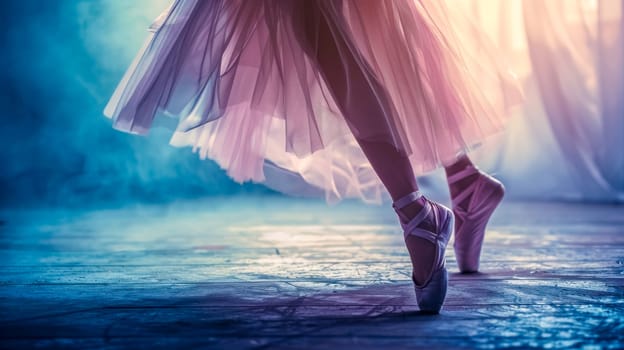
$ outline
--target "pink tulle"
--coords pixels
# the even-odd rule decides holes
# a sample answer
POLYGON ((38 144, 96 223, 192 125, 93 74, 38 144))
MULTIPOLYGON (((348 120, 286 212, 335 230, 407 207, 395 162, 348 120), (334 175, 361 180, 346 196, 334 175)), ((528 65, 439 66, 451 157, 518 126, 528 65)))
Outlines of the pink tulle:
MULTIPOLYGON (((201 156, 214 159, 237 181, 276 181, 265 177, 266 166, 284 169, 323 190, 330 201, 351 196, 378 202, 385 191, 353 137, 391 143, 409 155, 415 171, 420 174, 452 161, 462 152, 503 128, 507 107, 521 100, 513 78, 497 61, 485 39, 469 22, 439 0, 359 0, 355 1, 325 0, 212 0, 179 0, 151 26, 153 32, 122 80, 105 110, 117 129, 140 134, 146 134, 156 119, 171 118, 177 127, 170 142, 176 146, 192 146, 201 156), (383 87, 379 92, 388 102, 380 115, 354 110, 367 120, 366 127, 350 125, 339 109, 310 53, 318 43, 304 39, 311 20, 310 7, 320 14, 332 27, 332 34, 343 39, 345 48, 356 56, 360 69, 383 87), (467 30, 476 45, 466 45, 461 37, 467 30)), ((357 107, 357 93, 350 93, 350 100, 337 102, 357 107)))

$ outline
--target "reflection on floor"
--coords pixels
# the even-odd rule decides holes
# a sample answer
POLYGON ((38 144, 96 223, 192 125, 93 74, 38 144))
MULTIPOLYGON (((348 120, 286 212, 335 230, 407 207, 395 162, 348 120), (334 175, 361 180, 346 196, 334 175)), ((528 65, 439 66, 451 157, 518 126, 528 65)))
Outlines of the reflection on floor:
POLYGON ((538 347, 624 347, 624 207, 534 203, 503 203, 488 230, 481 275, 458 275, 452 249, 446 253, 452 274, 449 295, 441 316, 419 315, 408 277, 410 264, 392 211, 388 208, 347 202, 331 207, 317 201, 251 197, 94 211, 1 211, 0 221, 0 348, 170 348, 179 347, 242 348, 404 348, 430 346, 451 348, 538 347))

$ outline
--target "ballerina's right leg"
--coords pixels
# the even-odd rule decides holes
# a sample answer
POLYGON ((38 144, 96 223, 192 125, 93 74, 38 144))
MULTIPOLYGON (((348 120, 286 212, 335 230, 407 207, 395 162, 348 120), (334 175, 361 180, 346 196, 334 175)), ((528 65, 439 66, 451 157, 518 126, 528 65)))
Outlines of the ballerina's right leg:
MULTIPOLYGON (((305 23, 303 44, 317 64, 337 104, 345 118, 357 141, 370 163, 394 201, 418 190, 416 179, 407 154, 388 142, 371 140, 360 137, 360 130, 373 130, 390 135, 391 131, 384 117, 384 104, 385 92, 383 87, 372 77, 364 71, 341 36, 333 33, 330 25, 313 2, 304 1, 306 19, 305 23)), ((405 239, 413 266, 413 275, 416 282, 420 284, 424 283, 434 264, 436 250, 433 244, 421 238, 409 235, 405 239)), ((422 197, 400 210, 408 220, 414 217, 423 209, 425 199, 422 197)), ((431 231, 435 229, 434 217, 431 215, 418 226, 431 231)))

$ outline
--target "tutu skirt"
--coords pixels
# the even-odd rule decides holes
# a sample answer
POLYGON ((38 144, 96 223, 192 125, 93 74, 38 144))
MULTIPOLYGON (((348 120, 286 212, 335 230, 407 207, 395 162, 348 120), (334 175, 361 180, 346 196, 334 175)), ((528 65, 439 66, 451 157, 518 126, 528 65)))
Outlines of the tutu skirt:
POLYGON ((274 183, 285 189, 283 177, 293 176, 324 192, 328 200, 355 197, 379 202, 385 191, 355 139, 388 142, 408 156, 416 173, 421 174, 453 161, 457 156, 503 128, 507 108, 522 99, 513 77, 499 61, 483 35, 451 5, 436 0, 178 0, 152 24, 150 35, 123 78, 106 107, 104 114, 112 119, 115 129, 143 135, 156 125, 170 126, 174 131, 170 143, 175 146, 191 146, 201 157, 214 159, 234 180, 274 183), (314 56, 320 44, 313 30, 322 22, 328 27, 341 52, 350 54, 351 62, 341 62, 343 54, 335 58, 348 83, 352 72, 363 74, 382 107, 381 112, 372 113, 358 107, 366 102, 359 99, 358 86, 346 86, 342 94, 332 93, 314 56), (350 123, 356 117, 360 122, 350 123))

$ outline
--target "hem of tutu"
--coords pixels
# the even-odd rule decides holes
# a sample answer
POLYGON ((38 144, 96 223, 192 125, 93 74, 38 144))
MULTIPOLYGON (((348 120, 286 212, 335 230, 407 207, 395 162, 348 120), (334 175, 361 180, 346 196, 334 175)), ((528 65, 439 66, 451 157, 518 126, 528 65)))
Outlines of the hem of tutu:
MULTIPOLYGON (((177 133, 188 133, 177 128, 172 124, 165 125, 159 120, 167 116, 161 114, 156 116, 152 125, 148 128, 129 122, 123 123, 118 119, 105 114, 106 117, 112 120, 112 127, 116 130, 136 135, 147 136, 151 128, 160 127, 172 131, 169 141, 169 145, 177 148, 190 147, 193 153, 197 153, 201 160, 211 159, 235 182, 239 184, 250 183, 267 184, 267 165, 274 169, 279 169, 293 175, 290 179, 297 179, 297 181, 305 181, 302 168, 297 164, 290 169, 286 167, 282 167, 265 153, 259 153, 259 162, 253 171, 243 174, 237 173, 235 168, 230 166, 232 162, 222 156, 211 147, 207 147, 193 142, 181 143, 174 142, 177 133)), ((408 155, 416 177, 425 176, 432 172, 456 162, 458 158, 479 148, 491 138, 504 133, 511 116, 501 120, 497 125, 493 125, 490 130, 474 138, 475 140, 464 146, 459 148, 452 154, 438 155, 435 160, 416 159, 413 154, 408 155)), ((379 193, 387 191, 378 179, 374 185, 367 183, 367 190, 350 191, 360 195, 346 195, 347 190, 316 184, 306 181, 308 186, 324 193, 328 203, 336 203, 349 198, 357 198, 366 203, 381 203, 382 199, 379 193), (375 195, 369 196, 361 193, 367 192, 375 192, 375 195)), ((285 147, 277 152, 285 154, 298 162, 306 162, 305 158, 313 155, 317 152, 327 151, 331 147, 333 142, 342 143, 344 148, 355 145, 360 153, 361 151, 354 137, 346 128, 345 131, 337 134, 326 144, 308 154, 301 155, 285 147)), ((352 149, 345 148, 344 154, 355 156, 352 149)), ((361 184, 360 178, 352 178, 354 184, 361 184)), ((199 128, 215 122, 222 118, 218 118, 208 122, 199 128)), ((333 157, 339 157, 341 153, 334 153, 328 152, 333 157)), ((291 195, 298 195, 298 193, 282 192, 291 195)), ((268 175, 275 174, 275 171, 270 171, 268 175)), ((281 121, 283 118, 271 117, 281 121)), ((371 164, 367 162, 358 166, 371 164)), ((279 138, 286 136, 279 134, 279 138)), ((277 135, 268 136, 269 139, 277 135)), ((165 118, 171 121, 174 118, 165 118)), ((267 187, 274 188, 276 187, 267 185, 267 187)), ((508 115, 513 114, 508 110, 508 115)), ((359 173, 354 170, 353 174, 359 173)))
MULTIPOLYGON (((388 192, 379 179, 374 185, 367 184, 367 190, 361 190, 353 191, 361 195, 347 195, 345 190, 320 186, 306 181, 302 173, 281 166, 267 157, 263 157, 258 171, 253 174, 240 175, 235 173, 224 159, 208 150, 203 152, 198 145, 186 144, 175 144, 170 141, 170 146, 181 148, 191 146, 193 153, 197 153, 202 160, 211 159, 235 182, 239 184, 250 183, 262 184, 268 187, 288 195, 302 195, 300 191, 293 192, 287 190, 283 191, 279 188, 290 188, 283 180, 279 185, 275 185, 276 181, 270 179, 271 174, 276 174, 276 170, 282 174, 286 173, 291 175, 283 177, 299 182, 304 181, 308 187, 302 192, 309 193, 324 193, 327 203, 337 203, 345 199, 359 199, 365 203, 378 204, 383 203, 384 193, 388 192), (367 197, 364 192, 376 193, 367 197), (267 176, 267 167, 271 167, 268 178, 267 176)), ((453 164, 460 157, 474 151, 482 146, 490 139, 505 132, 507 120, 483 135, 476 140, 458 150, 452 155, 440 156, 437 161, 426 164, 409 156, 416 177, 426 176, 439 169, 453 164)), ((284 149, 284 152, 294 157, 300 162, 307 156, 302 157, 294 152, 284 149)), ((326 150, 326 146, 311 153, 312 156, 317 152, 326 150)))

